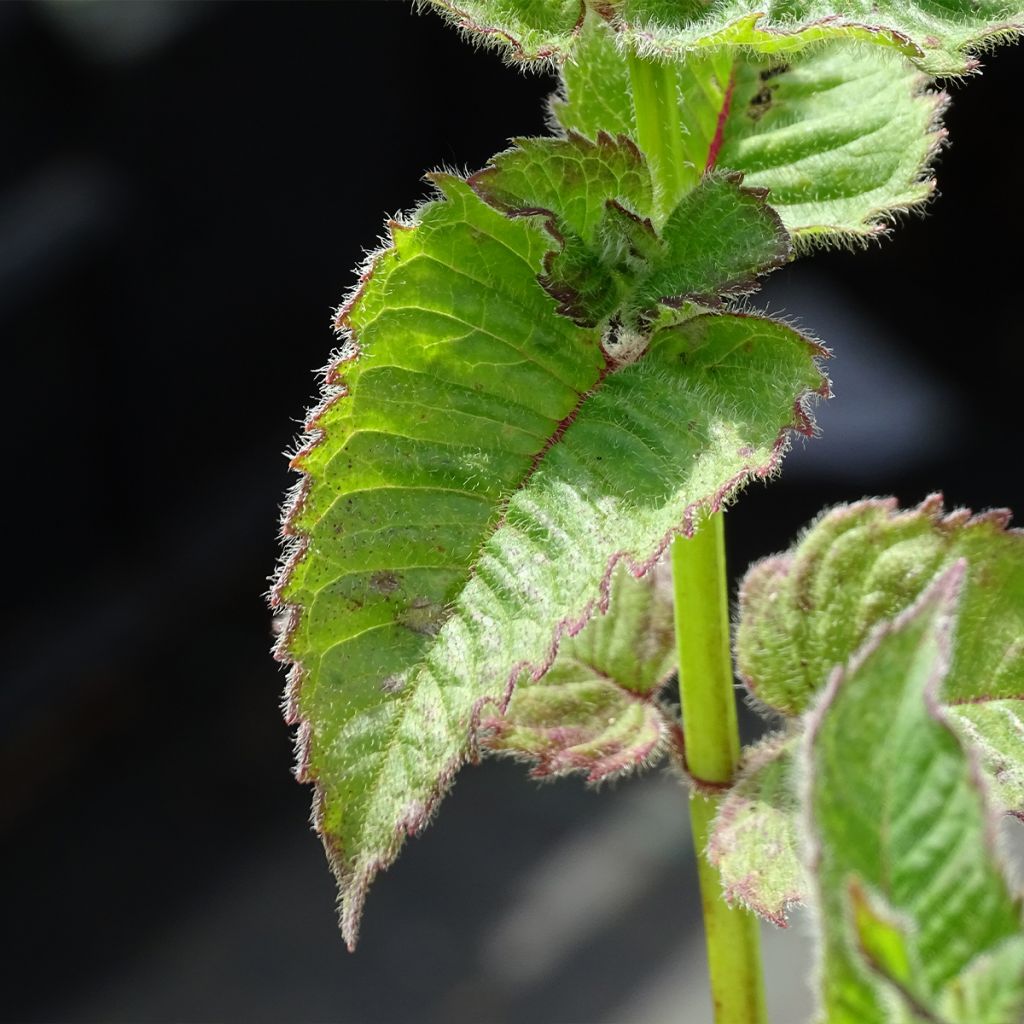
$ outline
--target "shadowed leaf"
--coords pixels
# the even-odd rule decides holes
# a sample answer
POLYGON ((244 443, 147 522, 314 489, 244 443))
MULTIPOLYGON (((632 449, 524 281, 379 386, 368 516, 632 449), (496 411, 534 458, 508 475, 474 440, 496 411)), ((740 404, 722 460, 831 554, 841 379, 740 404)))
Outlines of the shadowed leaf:
POLYGON ((658 693, 675 670, 672 587, 668 569, 661 566, 638 581, 621 567, 612 578, 608 611, 591 619, 579 635, 563 640, 554 664, 540 680, 521 680, 504 715, 483 715, 483 747, 534 762, 533 777, 555 776, 584 771, 588 782, 596 782, 653 765, 671 744, 680 744, 676 715, 658 699, 658 693))
POLYGON ((799 802, 796 794, 793 763, 798 737, 779 733, 746 750, 737 780, 725 795, 711 829, 707 852, 708 859, 719 871, 726 901, 744 906, 780 927, 785 926, 787 912, 791 906, 804 902, 808 887, 805 869, 799 857, 798 842, 798 824, 799 802))

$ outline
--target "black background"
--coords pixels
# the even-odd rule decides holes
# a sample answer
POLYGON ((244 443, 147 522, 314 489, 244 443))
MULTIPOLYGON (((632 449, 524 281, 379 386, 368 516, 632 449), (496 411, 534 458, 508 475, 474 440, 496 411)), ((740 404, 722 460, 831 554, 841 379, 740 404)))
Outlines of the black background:
MULTIPOLYGON (((290 480, 284 459, 333 342, 328 319, 387 214, 418 202, 423 170, 440 165, 477 168, 512 135, 541 131, 550 78, 520 74, 399 1, 334 3, 100 4, 83 14, 60 5, 0 4, 0 328, 3 352, 6 601, 0 710, 0 837, 5 933, 0 1010, 6 1019, 596 1020, 695 917, 688 865, 626 910, 607 934, 588 936, 560 976, 528 991, 498 993, 474 978, 472 952, 491 913, 512 898, 509 877, 590 817, 601 800, 572 781, 538 790, 510 764, 468 770, 433 828, 373 890, 360 953, 350 958, 334 931, 333 885, 307 821, 309 793, 291 779, 291 740, 277 710, 284 677, 270 658, 270 617, 263 598, 275 560, 277 505, 290 480)), ((834 408, 821 416, 825 437, 796 452, 780 483, 754 487, 729 516, 733 567, 782 547, 823 504, 888 492, 910 503, 941 487, 953 504, 1020 506, 1020 191, 1019 52, 992 57, 985 75, 958 89, 947 121, 953 141, 938 163, 941 196, 927 218, 908 217, 890 241, 861 253, 829 252, 780 272, 766 295, 836 348, 834 408), (864 399, 842 414, 846 394, 864 399)))

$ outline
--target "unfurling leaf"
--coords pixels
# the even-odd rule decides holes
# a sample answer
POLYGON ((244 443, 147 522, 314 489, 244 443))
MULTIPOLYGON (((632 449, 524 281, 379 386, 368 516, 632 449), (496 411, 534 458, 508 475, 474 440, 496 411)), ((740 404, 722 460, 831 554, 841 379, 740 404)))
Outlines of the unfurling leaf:
MULTIPOLYGON (((664 68, 675 80, 680 143, 694 179, 710 167, 743 173, 746 186, 769 189, 769 201, 799 246, 876 237, 894 216, 927 200, 935 190, 928 166, 945 133, 938 127, 946 96, 928 90, 928 79, 899 58, 876 51, 831 44, 781 60, 751 59, 727 49, 664 68)), ((611 44, 609 29, 591 23, 581 36, 574 61, 562 67, 563 91, 552 103, 554 116, 564 130, 596 138, 600 132, 637 137, 629 69, 625 55, 611 44)))
POLYGON ((1016 0, 952 0, 940 5, 921 0, 879 0, 870 4, 857 0, 770 0, 754 9, 744 0, 601 0, 597 4, 590 0, 422 0, 481 42, 500 48, 510 60, 545 61, 574 58, 589 7, 620 34, 622 46, 635 47, 648 56, 679 59, 718 47, 734 47, 769 55, 788 55, 832 39, 871 45, 905 55, 933 75, 959 75, 975 66, 969 55, 989 43, 1018 35, 1024 27, 1024 12, 1016 0))
POLYGON ((592 784, 652 765, 673 745, 681 759, 681 737, 674 713, 659 700, 659 692, 675 670, 672 586, 667 566, 660 565, 638 581, 621 566, 613 575, 607 613, 594 616, 577 636, 563 640, 553 666, 537 681, 521 680, 504 715, 485 713, 481 719, 481 742, 485 749, 535 762, 531 774, 538 778, 584 771, 592 784))
POLYGON ((888 1024, 892 1005, 910 1013, 934 1010, 948 987, 957 986, 978 953, 993 950, 1022 933, 1020 901, 1011 891, 993 844, 996 826, 974 767, 937 700, 949 661, 958 595, 965 570, 961 561, 939 574, 910 609, 876 631, 846 669, 837 670, 811 717, 802 755, 817 913, 823 937, 819 980, 825 1019, 831 1024, 888 1024))
POLYGON ((755 287, 757 276, 785 262, 791 243, 776 214, 765 202, 764 191, 741 188, 738 177, 706 176, 681 199, 662 224, 653 223, 653 200, 650 176, 645 160, 630 139, 599 134, 595 143, 573 133, 567 139, 519 139, 515 148, 494 158, 491 166, 471 178, 470 183, 484 199, 515 216, 539 216, 557 245, 546 260, 541 283, 559 303, 558 309, 582 326, 606 325, 611 316, 635 331, 653 320, 659 305, 678 307, 689 301, 714 306, 722 295, 749 292, 755 287))
POLYGON ((366 892, 377 872, 391 864, 406 837, 421 830, 468 755, 480 717, 506 705, 514 683, 526 673, 537 679, 551 666, 562 636, 575 634, 606 601, 612 568, 620 561, 641 576, 678 531, 690 531, 704 509, 719 507, 752 477, 768 475, 778 466, 791 430, 808 430, 807 397, 828 390, 816 363, 823 350, 783 324, 751 315, 705 314, 652 332, 635 362, 609 359, 598 328, 581 328, 559 314, 538 281, 554 243, 543 218, 509 216, 480 200, 464 181, 438 174, 442 198, 422 206, 410 223, 392 225, 392 245, 373 258, 337 323, 350 334, 328 380, 328 394, 309 422, 310 440, 293 462, 305 476, 285 520, 285 533, 294 540, 274 595, 291 613, 278 653, 292 664, 288 717, 299 725, 299 775, 317 784, 314 819, 342 888, 342 930, 352 946, 366 892))

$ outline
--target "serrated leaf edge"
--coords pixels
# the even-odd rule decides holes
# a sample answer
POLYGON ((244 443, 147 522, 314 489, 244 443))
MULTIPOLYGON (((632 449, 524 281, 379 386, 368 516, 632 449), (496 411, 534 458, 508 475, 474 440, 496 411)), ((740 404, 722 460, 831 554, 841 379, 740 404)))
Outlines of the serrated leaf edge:
MULTIPOLYGON (((679 525, 667 532, 647 559, 637 562, 620 550, 609 557, 598 592, 576 615, 565 617, 555 624, 547 656, 537 665, 525 660, 512 666, 501 698, 481 697, 472 710, 466 749, 445 766, 426 800, 411 807, 395 827, 392 842, 384 854, 354 873, 345 865, 345 850, 323 829, 326 795, 322 783, 308 772, 312 727, 299 710, 299 698, 305 671, 287 648, 300 622, 302 608, 284 601, 282 595, 296 566, 306 554, 310 538, 293 526, 309 490, 311 477, 298 467, 299 461, 327 438, 319 423, 323 414, 348 394, 342 374, 343 367, 360 356, 359 342, 346 319, 364 291, 381 259, 394 247, 388 239, 382 239, 382 245, 368 255, 358 270, 358 280, 335 314, 333 324, 342 341, 322 375, 320 399, 307 414, 303 435, 289 465, 303 475, 289 491, 282 508, 279 535, 284 545, 269 595, 270 607, 279 615, 273 656, 289 668, 281 707, 286 724, 296 727, 294 775, 297 781, 314 785, 310 823, 321 840, 339 889, 339 913, 342 935, 350 951, 356 948, 363 905, 373 878, 393 863, 406 837, 419 834, 428 824, 461 765, 480 759, 476 738, 484 706, 493 705, 501 714, 506 710, 519 677, 528 671, 536 681, 552 666, 563 637, 577 635, 594 615, 608 611, 612 576, 621 561, 635 578, 642 578, 657 563, 677 535, 692 536, 701 517, 722 509, 748 481, 776 475, 789 445, 792 431, 813 437, 814 427, 809 408, 814 396, 830 397, 830 382, 823 372, 821 387, 796 396, 792 421, 781 428, 767 460, 761 465, 745 467, 708 496, 694 500, 681 511, 679 525)), ((415 211, 408 216, 386 222, 392 238, 396 231, 415 227, 415 211)), ((829 355, 828 349, 802 335, 816 361, 829 355)), ((439 171, 424 176, 434 184, 443 174, 439 171)), ((547 451, 559 438, 554 436, 542 451, 547 451)))
MULTIPOLYGON (((1009 526, 1013 514, 1009 508, 993 508, 977 514, 968 508, 957 507, 945 513, 945 496, 939 490, 926 496, 916 507, 901 509, 896 497, 869 498, 849 503, 842 503, 823 510, 807 525, 801 529, 796 539, 787 550, 757 560, 749 566, 740 584, 737 606, 737 622, 745 605, 749 586, 756 573, 775 566, 788 577, 796 558, 796 552, 807 536, 825 520, 833 516, 856 514, 861 509, 874 508, 886 513, 889 522, 895 523, 923 516, 929 520, 934 529, 949 532, 991 524, 1000 533, 1024 538, 1024 528, 1009 526)), ((760 699, 753 679, 740 671, 735 630, 733 652, 737 675, 746 690, 751 703, 765 716, 780 715, 791 719, 799 716, 760 699)), ((915 603, 904 610, 903 615, 908 615, 924 597, 923 593, 915 603)), ((973 702, 982 703, 995 698, 980 698, 973 702)), ((1011 699, 1024 699, 1021 694, 1011 699)), ((843 667, 837 665, 832 674, 843 667)), ((954 707, 957 702, 951 700, 950 705, 954 707)), ((1004 694, 1000 699, 1008 699, 1004 694)))

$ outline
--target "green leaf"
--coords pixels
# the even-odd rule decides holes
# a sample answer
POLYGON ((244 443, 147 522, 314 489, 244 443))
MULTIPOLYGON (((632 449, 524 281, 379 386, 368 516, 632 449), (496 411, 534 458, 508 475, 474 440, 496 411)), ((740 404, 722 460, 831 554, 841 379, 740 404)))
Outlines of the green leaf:
MULTIPOLYGON (((744 174, 747 186, 769 188, 769 201, 798 245, 868 239, 883 232, 896 214, 924 203, 935 191, 928 165, 944 135, 938 123, 947 97, 928 90, 928 80, 904 61, 881 52, 831 45, 793 56, 785 63, 747 58, 727 49, 665 67, 676 78, 679 130, 687 159, 697 173, 710 165, 744 174)), ((562 68, 563 88, 552 104, 553 115, 564 130, 594 138, 601 132, 637 137, 628 60, 613 44, 610 31, 592 23, 581 37, 573 61, 562 68)))
POLYGON ((830 510, 808 529, 789 552, 758 563, 749 570, 740 589, 740 619, 736 637, 737 667, 743 681, 758 700, 787 715, 801 714, 824 685, 832 668, 850 658, 878 623, 899 614, 919 596, 935 573, 965 557, 969 569, 944 697, 951 704, 1024 697, 1024 533, 1006 529, 1009 512, 996 511, 972 517, 966 509, 944 514, 941 496, 933 495, 914 510, 899 511, 894 500, 868 500, 830 510))
POLYGON ((718 166, 743 171, 747 185, 769 189, 769 200, 790 232, 803 244, 868 239, 883 233, 896 215, 928 201, 935 189, 929 164, 945 134, 938 125, 947 97, 928 90, 928 80, 900 60, 883 53, 830 46, 796 58, 790 66, 737 62, 730 110, 717 159, 718 166))
POLYGON ((982 701, 956 705, 950 708, 950 719, 963 741, 974 748, 992 785, 992 797, 997 804, 1024 821, 1024 700, 1007 699, 982 701))
POLYGON ((805 869, 798 854, 798 803, 792 766, 798 737, 780 732, 747 749, 736 781, 724 796, 712 826, 707 849, 708 860, 719 870, 726 901, 744 906, 780 927, 785 927, 787 912, 794 905, 804 902, 808 886, 805 869))
POLYGON ((558 245, 546 260, 541 283, 559 302, 559 310, 583 326, 603 325, 615 314, 632 329, 652 318, 658 304, 677 307, 692 301, 714 306, 721 295, 752 291, 757 275, 783 263, 789 255, 789 240, 775 213, 765 204, 763 191, 740 188, 738 179, 715 175, 704 177, 675 207, 662 225, 654 225, 650 174, 640 152, 628 138, 599 134, 594 143, 572 132, 567 139, 517 140, 517 147, 496 157, 490 166, 469 180, 480 197, 516 216, 539 216, 558 245))
MULTIPOLYGON (((607 19, 620 35, 623 47, 636 47, 643 55, 680 59, 707 48, 738 47, 768 55, 789 55, 829 40, 871 44, 903 54, 932 75, 960 75, 976 66, 970 54, 992 43, 1020 35, 1024 17, 1016 0, 949 0, 941 5, 921 0, 879 0, 870 4, 861 0, 772 0, 755 10, 744 0, 603 0, 590 4, 594 13, 607 19)), ((499 47, 508 59, 519 61, 564 60, 575 55, 588 4, 582 0, 429 0, 428 4, 484 44, 499 47)))
POLYGON ((938 992, 968 969, 975 955, 1021 933, 1021 905, 1011 892, 994 849, 995 826, 971 762, 938 704, 938 692, 950 658, 955 608, 966 567, 961 561, 941 573, 910 610, 878 629, 846 670, 837 670, 811 718, 803 753, 816 905, 823 938, 820 977, 824 1016, 831 1024, 888 1022, 889 991, 874 975, 878 971, 911 997, 908 1008, 938 992), (876 894, 906 926, 907 964, 896 971, 901 956, 891 924, 880 924, 865 938, 865 919, 849 901, 849 881, 856 880, 876 894), (920 965, 919 992, 910 991, 907 980, 913 962, 920 965))
POLYGON ((664 563, 638 581, 621 566, 612 577, 608 612, 593 617, 578 636, 564 639, 552 667, 539 680, 521 679, 504 715, 485 712, 481 719, 481 743, 486 749, 534 762, 534 778, 585 772, 591 784, 653 765, 672 744, 680 755, 681 734, 670 709, 658 699, 659 691, 676 670, 671 575, 664 563))
POLYGON ((808 430, 806 396, 827 389, 816 363, 820 349, 783 324, 747 315, 704 315, 653 333, 643 357, 626 364, 608 360, 597 333, 560 316, 537 281, 552 237, 530 218, 510 218, 480 201, 465 182, 439 174, 443 198, 422 207, 411 224, 392 226, 393 244, 368 264, 360 288, 337 318, 351 336, 331 371, 324 402, 309 420, 310 441, 293 463, 305 476, 286 517, 284 532, 293 539, 274 597, 292 610, 278 652, 292 664, 288 718, 300 724, 298 775, 317 784, 314 818, 342 888, 342 931, 352 945, 369 883, 395 858, 406 836, 422 830, 460 765, 474 752, 470 736, 488 704, 505 707, 513 684, 525 671, 538 678, 551 664, 562 636, 575 633, 605 601, 611 570, 620 560, 641 576, 678 531, 691 531, 697 516, 729 499, 749 479, 775 470, 793 429, 808 430))
POLYGON ((1017 935, 1006 940, 992 950, 982 953, 957 977, 948 984, 940 999, 939 1012, 943 1021, 949 1024, 1017 1024, 1024 1019, 1024 936, 1017 935))
MULTIPOLYGON (((858 878, 854 877, 847 884, 848 910, 854 946, 869 968, 877 974, 880 980, 889 983, 878 987, 899 1010, 906 1010, 913 1019, 935 1019, 927 1013, 926 1004, 932 1002, 916 956, 908 925, 898 920, 892 910, 878 895, 867 890, 858 878)), ((904 1015, 897 1012, 897 1019, 904 1019, 904 1015)))

